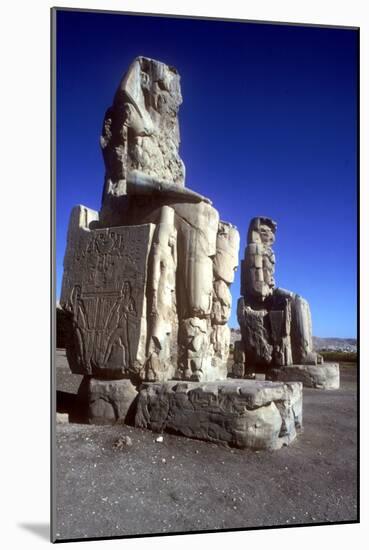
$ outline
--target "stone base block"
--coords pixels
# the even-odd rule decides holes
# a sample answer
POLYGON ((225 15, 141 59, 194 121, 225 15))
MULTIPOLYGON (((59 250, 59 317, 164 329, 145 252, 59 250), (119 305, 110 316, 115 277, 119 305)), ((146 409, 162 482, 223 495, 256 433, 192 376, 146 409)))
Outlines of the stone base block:
MULTIPOLYGON (((198 381, 202 383, 210 383, 218 381, 223 381, 227 379, 228 372, 227 367, 227 363, 217 358, 209 358, 208 365, 204 367, 202 371, 200 376, 200 380, 196 380, 196 378, 191 378, 193 379, 189 381, 198 381)), ((199 373, 196 373, 195 375, 195 376, 199 373)))
POLYGON ((69 423, 69 414, 65 413, 61 413, 57 412, 56 415, 56 423, 58 424, 62 424, 69 423))
POLYGON ((304 387, 307 387, 326 390, 330 390, 339 389, 340 385, 340 372, 338 363, 323 363, 325 364, 311 365, 293 365, 276 368, 267 373, 267 378, 271 380, 289 382, 297 381, 302 382, 304 387))
POLYGON ((228 380, 214 383, 188 382, 144 383, 139 390, 134 423, 136 427, 147 428, 157 432, 167 431, 181 434, 190 437, 218 443, 224 443, 241 448, 262 449, 278 449, 285 445, 289 445, 295 438, 302 425, 302 384, 298 382, 288 383, 247 380, 228 380))
POLYGON ((135 387, 130 380, 126 379, 116 380, 103 380, 91 378, 89 382, 88 395, 88 416, 90 424, 107 424, 124 423, 132 419, 131 414, 133 403, 136 398, 138 393, 135 387))

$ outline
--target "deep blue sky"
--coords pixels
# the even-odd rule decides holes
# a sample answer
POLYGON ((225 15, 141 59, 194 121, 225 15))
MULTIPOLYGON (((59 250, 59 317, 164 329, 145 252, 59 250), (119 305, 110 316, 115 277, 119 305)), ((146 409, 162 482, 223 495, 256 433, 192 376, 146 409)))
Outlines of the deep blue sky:
MULTIPOLYGON (((354 30, 183 19, 65 11, 59 11, 57 17, 57 298, 59 296, 69 214, 74 205, 83 204, 96 210, 100 208, 104 169, 99 140, 105 110, 110 104, 121 77, 136 56, 143 55, 174 65, 180 73, 184 102, 180 109, 181 155, 186 165, 186 186, 210 197, 223 219, 237 225, 241 236, 240 257, 243 257, 249 219, 257 215, 272 216, 278 223, 276 251, 276 281, 278 286, 297 292, 308 300, 312 311, 314 336, 356 337, 356 222, 357 74, 356 70, 357 34, 354 30)), ((232 287, 233 305, 230 326, 237 326, 236 305, 240 290, 240 273, 239 269, 232 287)))

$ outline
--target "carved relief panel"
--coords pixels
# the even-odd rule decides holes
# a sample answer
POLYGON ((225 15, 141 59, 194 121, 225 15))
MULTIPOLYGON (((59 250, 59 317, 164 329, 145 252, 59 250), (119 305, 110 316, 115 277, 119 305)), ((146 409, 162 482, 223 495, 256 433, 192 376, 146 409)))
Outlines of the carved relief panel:
POLYGON ((154 225, 143 225, 90 230, 78 228, 74 235, 70 235, 64 265, 64 274, 61 305, 69 313, 73 329, 67 350, 72 369, 76 372, 118 378, 131 374, 138 374, 143 367, 145 356, 146 330, 146 293, 147 265, 154 225))

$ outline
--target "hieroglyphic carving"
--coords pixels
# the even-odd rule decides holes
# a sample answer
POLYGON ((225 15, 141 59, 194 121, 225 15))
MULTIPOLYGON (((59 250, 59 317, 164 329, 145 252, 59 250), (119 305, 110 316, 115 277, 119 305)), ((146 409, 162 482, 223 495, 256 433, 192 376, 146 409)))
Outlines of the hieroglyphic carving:
POLYGON ((143 367, 145 356, 146 326, 146 303, 147 265, 153 230, 151 224, 142 226, 116 227, 109 229, 97 229, 88 231, 79 229, 72 240, 75 246, 67 248, 61 304, 71 315, 74 329, 74 342, 70 343, 74 357, 71 362, 77 366, 78 372, 90 374, 118 377, 128 373, 138 373, 143 367))
POLYGON ((105 327, 109 333, 106 349, 103 359, 103 364, 107 369, 116 368, 116 365, 124 365, 124 370, 132 370, 135 358, 133 349, 131 351, 132 337, 132 326, 135 326, 134 318, 137 314, 135 301, 132 296, 131 281, 124 281, 121 293, 108 316, 105 327))

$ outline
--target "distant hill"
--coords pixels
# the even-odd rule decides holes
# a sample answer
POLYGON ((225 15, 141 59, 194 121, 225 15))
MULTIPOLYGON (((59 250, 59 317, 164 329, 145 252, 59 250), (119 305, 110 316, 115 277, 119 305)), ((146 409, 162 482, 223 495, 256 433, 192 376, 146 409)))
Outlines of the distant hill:
MULTIPOLYGON (((313 336, 314 349, 318 351, 321 350, 339 350, 350 351, 352 352, 357 351, 357 340, 352 338, 336 338, 332 337, 328 338, 317 337, 313 336)), ((241 339, 241 333, 239 328, 231 328, 231 343, 234 344, 234 342, 241 339)))
POLYGON ((322 349, 331 350, 335 350, 356 351, 357 349, 357 340, 352 338, 336 338, 332 337, 328 338, 317 337, 313 337, 313 341, 315 350, 324 350, 322 349))

